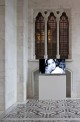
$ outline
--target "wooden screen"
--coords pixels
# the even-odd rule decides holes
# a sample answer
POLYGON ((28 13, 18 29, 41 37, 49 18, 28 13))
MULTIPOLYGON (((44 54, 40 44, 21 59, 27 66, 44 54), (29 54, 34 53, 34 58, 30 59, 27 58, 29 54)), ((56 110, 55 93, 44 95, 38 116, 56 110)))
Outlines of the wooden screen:
POLYGON ((35 27, 35 51, 36 59, 39 59, 44 58, 44 53, 45 49, 44 45, 45 39, 45 31, 44 33, 45 29, 45 24, 44 19, 41 13, 38 13, 37 18, 36 16, 35 27))
POLYGON ((56 58, 57 50, 57 25, 56 18, 52 12, 51 12, 48 18, 47 27, 47 50, 48 58, 56 58))
POLYGON ((68 17, 67 17, 65 12, 63 12, 61 18, 60 16, 59 27, 59 50, 60 58, 64 58, 68 59, 69 49, 69 26, 68 17))

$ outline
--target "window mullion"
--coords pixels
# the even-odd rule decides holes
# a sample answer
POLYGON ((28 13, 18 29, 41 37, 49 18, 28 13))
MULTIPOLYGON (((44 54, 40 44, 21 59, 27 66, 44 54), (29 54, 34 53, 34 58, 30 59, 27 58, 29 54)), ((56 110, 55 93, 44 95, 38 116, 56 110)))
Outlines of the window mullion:
POLYGON ((59 51, 59 18, 57 18, 57 53, 56 57, 59 58, 60 58, 59 51))
POLYGON ((48 58, 47 51, 47 18, 45 18, 45 53, 44 58, 48 58))
POLYGON ((34 28, 33 26, 34 31, 32 32, 34 32, 33 37, 33 59, 36 59, 35 50, 35 23, 36 19, 34 17, 33 22, 34 28))

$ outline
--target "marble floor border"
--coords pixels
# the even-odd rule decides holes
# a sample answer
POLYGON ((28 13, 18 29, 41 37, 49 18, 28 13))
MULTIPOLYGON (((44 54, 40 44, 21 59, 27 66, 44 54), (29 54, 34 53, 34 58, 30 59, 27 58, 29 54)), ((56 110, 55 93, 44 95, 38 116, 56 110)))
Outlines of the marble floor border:
POLYGON ((41 120, 37 119, 39 120, 1 120, 0 122, 80 122, 80 120, 41 120))
POLYGON ((44 121, 42 120, 47 121, 53 121, 53 120, 57 121, 55 120, 59 121, 60 120, 65 121, 69 120, 67 121, 74 121, 72 120, 79 121, 80 121, 80 118, 8 118, 4 119, 1 120, 6 120, 8 120, 6 121, 11 120, 17 121, 15 120, 19 121, 20 120, 26 121, 27 120, 31 120, 32 122, 32 120, 36 121, 40 120, 44 121))

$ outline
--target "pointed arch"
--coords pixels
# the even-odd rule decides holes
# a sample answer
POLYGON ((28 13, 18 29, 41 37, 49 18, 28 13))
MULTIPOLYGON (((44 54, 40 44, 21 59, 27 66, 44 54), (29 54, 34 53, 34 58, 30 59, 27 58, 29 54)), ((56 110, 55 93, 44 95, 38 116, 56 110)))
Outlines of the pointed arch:
POLYGON ((64 58, 68 59, 69 51, 69 23, 68 18, 65 12, 63 12, 60 18, 59 25, 59 48, 60 58, 64 58))
POLYGON ((45 31, 45 25, 44 18, 40 12, 39 12, 36 18, 35 25, 35 51, 36 59, 44 58, 44 55, 45 51, 44 53, 45 50, 44 46, 45 40, 45 34, 44 29, 45 31))
POLYGON ((54 12, 51 12, 48 18, 47 27, 47 50, 48 58, 56 58, 57 50, 57 23, 56 18, 53 13, 54 12))

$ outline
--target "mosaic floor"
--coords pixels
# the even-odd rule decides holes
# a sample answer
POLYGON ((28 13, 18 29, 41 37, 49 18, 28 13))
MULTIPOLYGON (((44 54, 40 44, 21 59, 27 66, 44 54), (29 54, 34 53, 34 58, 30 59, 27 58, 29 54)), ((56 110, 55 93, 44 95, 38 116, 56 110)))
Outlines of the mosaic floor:
POLYGON ((23 104, 19 104, 17 105, 13 108, 7 112, 2 114, 0 118, 0 122, 80 122, 80 99, 68 99, 64 100, 44 100, 46 101, 42 100, 27 100, 29 101, 23 104))

